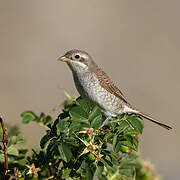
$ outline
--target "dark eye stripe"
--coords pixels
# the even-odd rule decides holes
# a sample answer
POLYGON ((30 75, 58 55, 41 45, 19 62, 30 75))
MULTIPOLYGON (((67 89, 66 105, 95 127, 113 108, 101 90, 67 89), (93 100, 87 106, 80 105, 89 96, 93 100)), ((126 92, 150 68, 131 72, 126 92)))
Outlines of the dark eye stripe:
POLYGON ((78 61, 80 62, 84 62, 86 61, 82 58, 78 61))
POLYGON ((79 62, 81 62, 87 65, 88 67, 88 65, 87 61, 83 58, 81 58, 80 57, 79 62))

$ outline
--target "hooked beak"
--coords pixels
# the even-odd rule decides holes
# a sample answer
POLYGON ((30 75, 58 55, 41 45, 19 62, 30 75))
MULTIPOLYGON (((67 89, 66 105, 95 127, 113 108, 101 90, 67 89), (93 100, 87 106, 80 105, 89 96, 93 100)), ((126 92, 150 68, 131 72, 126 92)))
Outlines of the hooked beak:
POLYGON ((65 56, 62 56, 58 58, 58 60, 64 62, 68 62, 72 60, 70 59, 65 56))

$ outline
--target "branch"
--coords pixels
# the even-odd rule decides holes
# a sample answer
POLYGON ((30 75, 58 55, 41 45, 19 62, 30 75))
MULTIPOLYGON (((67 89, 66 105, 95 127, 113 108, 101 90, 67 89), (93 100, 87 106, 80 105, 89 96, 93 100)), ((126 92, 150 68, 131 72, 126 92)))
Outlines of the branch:
POLYGON ((9 170, 8 167, 8 154, 7 149, 6 138, 7 134, 6 136, 6 130, 8 129, 6 129, 2 118, 0 117, 1 126, 3 131, 3 142, 4 150, 5 164, 4 179, 5 180, 9 179, 8 178, 7 179, 9 170))

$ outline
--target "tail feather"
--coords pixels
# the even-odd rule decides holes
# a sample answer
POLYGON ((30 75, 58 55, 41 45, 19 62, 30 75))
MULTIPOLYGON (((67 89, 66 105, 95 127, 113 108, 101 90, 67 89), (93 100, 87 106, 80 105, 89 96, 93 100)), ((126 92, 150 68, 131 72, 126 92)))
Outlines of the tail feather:
POLYGON ((138 114, 144 118, 146 118, 146 119, 151 121, 152 122, 157 124, 164 128, 168 129, 169 130, 173 128, 169 126, 160 122, 154 118, 142 112, 138 112, 138 114))
POLYGON ((162 123, 156 119, 152 117, 151 116, 139 111, 140 110, 138 110, 130 105, 126 105, 124 108, 124 111, 128 113, 128 112, 138 114, 142 117, 146 119, 151 121, 152 122, 157 124, 164 128, 168 129, 169 130, 173 128, 167 125, 162 123))

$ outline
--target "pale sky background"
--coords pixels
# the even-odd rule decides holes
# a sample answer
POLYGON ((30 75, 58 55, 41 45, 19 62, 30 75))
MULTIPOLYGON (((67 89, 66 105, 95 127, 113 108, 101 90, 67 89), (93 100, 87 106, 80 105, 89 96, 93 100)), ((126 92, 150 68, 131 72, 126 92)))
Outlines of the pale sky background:
MULTIPOLYGON (((72 75, 67 65, 56 60, 58 56, 62 55, 68 50, 76 48, 88 51, 95 60, 109 75, 119 86, 129 101, 139 109, 155 117, 173 127, 173 130, 168 131, 145 120, 145 126, 143 134, 140 138, 140 147, 141 157, 145 159, 150 159, 155 165, 158 173, 164 175, 166 180, 178 180, 180 176, 180 144, 179 140, 180 134, 179 108, 180 76, 180 0, 174 0, 94 0, 0 0, 0 113, 8 124, 20 124, 20 113, 26 110, 32 110, 38 113, 42 112, 49 113, 56 117, 58 112, 54 113, 50 110, 65 99, 63 94, 58 87, 60 85, 64 88, 72 95, 78 95, 72 80, 72 75)), ((28 147, 32 147, 39 146, 39 140, 46 131, 33 123, 29 125, 20 125, 27 139, 27 143, 28 147)))

